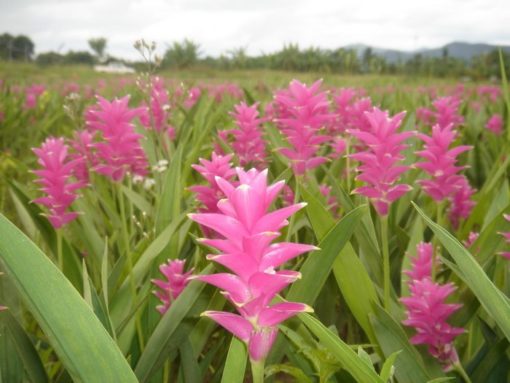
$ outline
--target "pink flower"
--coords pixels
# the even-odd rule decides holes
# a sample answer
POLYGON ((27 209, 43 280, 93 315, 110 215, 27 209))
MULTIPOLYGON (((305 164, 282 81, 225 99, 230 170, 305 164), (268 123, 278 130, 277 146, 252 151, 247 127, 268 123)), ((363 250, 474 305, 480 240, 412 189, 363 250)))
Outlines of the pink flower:
POLYGON ((455 139, 456 133, 451 125, 442 128, 438 125, 434 125, 432 129, 432 137, 421 133, 417 135, 425 144, 423 150, 416 152, 416 155, 427 161, 416 163, 414 166, 423 170, 432 177, 431 179, 418 181, 424 192, 431 196, 435 201, 439 202, 453 195, 461 187, 463 176, 457 173, 465 167, 456 166, 457 156, 462 153, 471 149, 471 147, 462 145, 449 149, 450 146, 455 139))
POLYGON ((487 122, 485 127, 492 132, 497 135, 501 135, 503 128, 503 119, 501 115, 499 114, 493 114, 487 122))
POLYGON ((188 284, 190 275, 192 274, 193 270, 184 273, 185 260, 168 260, 168 262, 163 264, 159 267, 161 273, 165 279, 154 279, 150 281, 160 289, 153 292, 162 304, 155 308, 162 314, 166 313, 166 312, 188 284))
POLYGON ((470 185, 469 182, 465 176, 461 176, 463 177, 458 185, 458 188, 450 199, 451 205, 448 214, 450 220, 454 228, 458 228, 461 219, 465 219, 468 218, 472 210, 475 205, 475 203, 471 198, 475 191, 470 185))
POLYGON ((57 229, 67 224, 78 216, 77 212, 66 211, 78 197, 75 191, 84 186, 82 182, 71 182, 75 161, 66 161, 68 154, 68 148, 64 143, 64 138, 47 138, 40 148, 34 148, 33 151, 38 157, 38 162, 43 168, 33 171, 38 177, 36 182, 42 185, 41 190, 46 196, 35 199, 34 202, 42 205, 48 208, 49 212, 47 216, 53 227, 57 229))
POLYGON ((356 100, 351 98, 349 104, 346 104, 345 98, 352 92, 346 93, 348 95, 342 94, 334 98, 336 105, 337 118, 334 123, 337 132, 342 132, 351 129, 355 129, 365 131, 369 131, 371 127, 370 123, 365 116, 365 113, 373 111, 372 100, 367 97, 356 100))
MULTIPOLYGON (((504 233, 500 233, 504 238, 507 244, 510 244, 510 232, 502 232, 504 233)), ((501 252, 500 255, 510 260, 510 252, 501 252)), ((506 221, 510 222, 510 215, 504 214, 504 217, 506 221)))
POLYGON ((431 125, 433 122, 434 116, 434 112, 431 110, 425 107, 420 107, 416 109, 416 119, 426 125, 431 125))
POLYGON ((197 200, 200 201, 203 206, 200 210, 202 212, 219 212, 217 205, 220 200, 225 197, 222 190, 217 184, 216 177, 219 177, 226 180, 230 180, 235 174, 235 172, 231 165, 232 154, 224 156, 219 155, 214 152, 213 151, 211 160, 200 159, 200 165, 192 165, 193 169, 199 172, 208 183, 208 185, 196 185, 189 188, 189 190, 197 194, 197 200))
POLYGON ((463 244, 466 248, 470 248, 478 238, 480 234, 479 232, 471 231, 468 236, 468 237, 463 243, 463 244))
POLYGON ((144 151, 141 146, 140 141, 142 136, 134 131, 133 119, 141 114, 141 109, 131 109, 128 107, 129 95, 121 99, 116 99, 111 102, 101 97, 98 97, 98 103, 95 108, 89 109, 86 113, 86 120, 88 128, 92 131, 100 131, 102 140, 94 144, 96 151, 98 162, 94 170, 99 173, 107 176, 117 182, 122 181, 126 173, 130 172, 135 175, 145 176, 147 174, 148 162, 144 151))
POLYGON ((259 118, 259 113, 257 109, 258 105, 257 103, 251 106, 247 106, 243 101, 235 107, 235 111, 229 114, 234 118, 238 128, 227 131, 224 133, 235 137, 232 146, 241 166, 251 165, 258 166, 265 164, 266 150, 266 146, 262 134, 262 129, 261 125, 264 119, 259 118))
POLYGON ((332 187, 325 184, 321 184, 319 187, 320 192, 325 199, 326 200, 327 208, 334 212, 337 210, 338 206, 335 196, 331 193, 332 187))
POLYGON ((429 353, 440 361, 446 370, 459 360, 453 342, 458 335, 464 333, 464 329, 451 326, 446 322, 449 316, 460 308, 461 304, 448 304, 443 301, 456 289, 452 283, 442 285, 432 282, 431 271, 433 247, 429 244, 420 243, 418 247, 418 256, 413 260, 412 269, 406 272, 411 278, 408 283, 411 296, 399 299, 406 307, 407 319, 401 323, 416 329, 417 333, 411 339, 412 344, 427 344, 429 353))
POLYGON ((411 266, 411 270, 405 270, 404 273, 409 276, 411 280, 421 280, 426 278, 430 278, 432 274, 432 255, 434 250, 432 243, 426 243, 422 242, 417 245, 416 252, 416 256, 412 260, 411 266))
POLYGON ((410 185, 404 184, 396 184, 401 174, 410 167, 397 164, 405 158, 401 153, 407 146, 401 143, 416 133, 412 132, 396 133, 406 112, 400 113, 390 118, 387 112, 374 108, 372 112, 366 112, 365 115, 370 124, 370 131, 352 130, 347 131, 366 146, 366 150, 355 153, 349 156, 361 163, 357 170, 361 173, 356 179, 369 184, 358 188, 352 192, 364 195, 372 200, 377 211, 381 215, 387 215, 390 204, 412 189, 410 185))
POLYGON ((439 125, 442 128, 444 128, 451 124, 454 128, 460 125, 464 122, 464 118, 459 114, 459 109, 461 101, 460 98, 453 96, 448 96, 446 97, 440 97, 433 101, 433 105, 435 109, 435 123, 439 125))
POLYGON ((191 109, 196 103, 199 99, 201 95, 201 91, 199 87, 194 87, 189 90, 186 100, 183 103, 184 108, 189 109, 191 109))
POLYGON ((192 220, 217 232, 222 239, 202 239, 203 243, 218 250, 219 254, 209 254, 207 258, 227 268, 231 273, 221 273, 209 275, 201 275, 194 278, 218 287, 226 298, 234 305, 239 314, 217 311, 207 311, 202 314, 208 316, 247 344, 250 357, 253 361, 265 360, 277 335, 279 323, 301 312, 312 310, 306 304, 289 302, 271 304, 274 296, 301 276, 298 271, 276 270, 287 261, 316 248, 310 245, 283 242, 271 244, 280 234, 279 230, 288 224, 287 218, 304 206, 304 204, 296 204, 271 212, 267 212, 284 185, 283 181, 267 186, 267 170, 259 171, 252 169, 246 172, 237 167, 239 185, 235 186, 227 180, 217 177, 217 183, 227 197, 218 203, 219 213, 193 214, 189 216, 192 220))
POLYGON ((165 131, 168 127, 167 121, 168 119, 168 110, 170 109, 168 92, 165 88, 163 80, 156 76, 152 81, 152 85, 150 97, 150 107, 147 109, 147 113, 140 114, 140 122, 147 128, 152 128, 158 132, 165 131))
POLYGON ((70 156, 75 161, 75 165, 73 169, 73 176, 85 185, 89 182, 89 168, 97 163, 93 151, 94 144, 93 141, 93 134, 85 130, 75 132, 74 137, 70 142, 70 144, 74 151, 70 156))
POLYGON ((39 96, 45 91, 45 86, 40 84, 34 84, 26 89, 25 92, 25 101, 24 108, 27 109, 32 109, 36 107, 39 96))
POLYGON ((334 159, 338 159, 342 156, 346 149, 346 140, 339 136, 335 137, 334 137, 331 143, 332 153, 331 151, 330 157, 334 159))
POLYGON ((284 207, 285 206, 289 206, 295 203, 295 194, 291 187, 289 185, 285 184, 282 190, 281 199, 284 207))
POLYGON ((321 144, 330 140, 328 136, 319 134, 320 129, 326 127, 335 116, 329 112, 329 104, 326 93, 319 91, 322 81, 317 81, 309 87, 294 79, 290 84, 288 89, 282 90, 276 93, 275 98, 279 115, 277 123, 282 132, 286 137, 291 147, 280 148, 280 152, 290 160, 295 173, 301 175, 327 161, 326 157, 318 155, 321 144))

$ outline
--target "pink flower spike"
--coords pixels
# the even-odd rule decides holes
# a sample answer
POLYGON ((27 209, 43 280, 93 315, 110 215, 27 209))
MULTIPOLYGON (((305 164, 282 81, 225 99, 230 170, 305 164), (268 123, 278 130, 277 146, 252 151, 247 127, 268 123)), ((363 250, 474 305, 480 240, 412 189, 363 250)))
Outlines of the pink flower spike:
POLYGON ((460 308, 460 304, 450 304, 443 302, 455 289, 453 284, 441 285, 432 281, 431 274, 432 253, 433 249, 431 244, 419 243, 417 250, 417 256, 413 261, 411 270, 404 271, 410 278, 408 283, 411 296, 399 299, 406 307, 407 318, 402 323, 416 329, 417 334, 410 339, 412 344, 427 344, 429 353, 440 361, 447 371, 453 364, 458 362, 458 357, 453 342, 456 337, 466 331, 461 328, 453 327, 446 322, 449 316, 460 308))
POLYGON ((470 185, 469 182, 465 176, 462 177, 458 185, 458 189, 456 190, 454 195, 450 198, 451 202, 451 206, 448 212, 448 216, 454 228, 457 229, 459 225, 461 220, 468 218, 473 208, 476 204, 471 198, 475 191, 470 185))
POLYGON ((259 118, 258 105, 257 103, 251 106, 246 105, 246 103, 242 102, 234 107, 235 110, 229 114, 233 117, 238 128, 221 132, 225 135, 233 136, 232 148, 239 159, 239 163, 242 167, 249 165, 260 167, 266 163, 266 145, 263 137, 261 124, 265 121, 261 118, 259 118))
POLYGON ((117 182, 122 181, 126 173, 130 172, 135 175, 145 176, 148 172, 148 162, 144 151, 140 143, 142 136, 134 132, 133 119, 142 113, 142 109, 131 109, 128 107, 129 95, 121 99, 116 99, 111 102, 101 97, 98 97, 98 103, 87 111, 85 116, 88 128, 92 132, 98 131, 102 139, 98 142, 94 143, 98 163, 94 168, 95 171, 108 177, 117 182))
POLYGON ((165 280, 153 279, 151 282, 159 289, 153 292, 160 300, 162 304, 155 308, 162 314, 163 314, 169 309, 171 305, 178 297, 187 285, 193 270, 191 270, 185 273, 184 270, 185 260, 168 260, 167 263, 160 265, 159 269, 165 280))
POLYGON ((283 183, 267 185, 267 172, 254 169, 247 171, 237 168, 239 184, 217 177, 216 182, 226 196, 218 203, 219 213, 190 214, 190 219, 217 233, 220 239, 206 239, 200 241, 219 250, 221 254, 207 256, 208 259, 223 265, 232 272, 198 276, 195 278, 220 288, 227 299, 234 305, 239 315, 226 312, 206 312, 202 314, 210 317, 247 344, 250 356, 253 361, 265 360, 277 336, 278 324, 298 313, 312 310, 305 304, 288 302, 271 305, 272 301, 277 294, 300 277, 299 272, 275 269, 287 261, 309 251, 316 250, 314 246, 292 243, 270 243, 281 234, 277 231, 287 224, 287 218, 301 208, 303 204, 294 204, 269 213, 272 202, 283 188, 283 183))
MULTIPOLYGON (((504 232, 502 233, 498 233, 501 234, 503 236, 507 244, 510 244, 510 232, 504 232)), ((510 260, 510 252, 507 251, 499 253, 500 255, 509 260, 510 260)), ((503 215, 503 216, 506 221, 510 222, 510 215, 506 214, 503 215)))
POLYGON ((397 131, 405 114, 405 111, 390 118, 388 113, 377 108, 373 108, 373 111, 364 113, 370 124, 370 130, 366 131, 356 130, 348 130, 349 133, 364 144, 366 150, 350 155, 351 159, 358 160, 361 164, 358 168, 359 174, 356 179, 369 185, 357 188, 352 192, 364 195, 372 200, 375 208, 380 215, 387 215, 390 204, 412 189, 410 185, 396 183, 400 177, 409 167, 397 164, 405 158, 401 153, 407 146, 402 143, 416 133, 408 132, 398 133, 397 131))
POLYGON ((47 138, 40 148, 33 149, 34 153, 38 156, 38 162, 42 168, 33 172, 38 176, 36 182, 42 185, 41 190, 46 196, 35 199, 34 202, 48 208, 49 212, 48 219, 54 228, 60 228, 76 218, 79 213, 66 211, 78 197, 76 191, 84 186, 84 182, 72 182, 71 177, 75 169, 77 162, 72 160, 67 162, 68 152, 68 147, 64 143, 64 138, 47 138))
POLYGON ((440 97, 433 101, 433 105, 435 109, 434 118, 435 116, 435 123, 441 127, 439 128, 444 128, 450 125, 454 128, 458 127, 460 125, 464 123, 464 118, 460 114, 459 110, 461 102, 461 99, 455 96, 440 97))
POLYGON ((211 160, 200 159, 200 165, 192 165, 193 168, 207 181, 208 185, 196 185, 189 188, 190 191, 196 193, 197 198, 202 205, 201 212, 219 212, 217 205, 220 199, 224 198, 225 194, 221 189, 217 182, 216 177, 229 181, 235 175, 235 171, 231 165, 232 154, 224 156, 219 155, 214 152, 213 151, 211 160))
POLYGON ((493 114, 487 122, 485 127, 492 132, 497 135, 501 135, 503 130, 503 119, 501 115, 499 114, 493 114))
POLYGON ((430 243, 426 243, 422 242, 417 245, 416 252, 416 257, 412 259, 411 271, 410 269, 403 272, 410 277, 410 280, 421 280, 427 278, 431 278, 432 273, 433 245, 430 243))
POLYGON ((319 91, 323 80, 316 81, 310 87, 293 79, 287 89, 277 92, 275 96, 276 109, 278 117, 275 122, 289 142, 290 147, 281 148, 280 153, 289 159, 296 174, 301 175, 327 161, 325 157, 318 155, 321 145, 329 141, 330 137, 319 133, 322 128, 326 128, 333 120, 335 115, 329 112, 329 103, 326 92, 319 91))
POLYGON ((443 128, 436 124, 432 128, 432 135, 418 134, 418 136, 425 144, 423 150, 416 152, 416 155, 426 160, 425 161, 416 163, 414 166, 421 169, 432 178, 418 181, 425 193, 432 197, 435 201, 440 202, 453 196, 462 186, 464 177, 458 174, 464 167, 456 166, 457 157, 462 153, 471 149, 473 147, 463 145, 449 148, 455 139, 457 134, 453 129, 453 125, 449 125, 443 128))
POLYGON ((146 113, 140 113, 140 120, 143 126, 148 129, 153 128, 155 131, 160 132, 167 130, 169 128, 168 121, 168 112, 170 108, 169 96, 162 79, 156 76, 152 81, 152 85, 150 95, 150 106, 146 109, 146 113))

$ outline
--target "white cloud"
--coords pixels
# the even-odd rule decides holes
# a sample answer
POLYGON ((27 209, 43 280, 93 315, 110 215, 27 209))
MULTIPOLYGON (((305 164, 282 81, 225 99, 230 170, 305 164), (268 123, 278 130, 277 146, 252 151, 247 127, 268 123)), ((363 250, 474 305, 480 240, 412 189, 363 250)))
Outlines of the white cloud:
POLYGON ((510 8, 505 0, 430 0, 426 2, 365 0, 353 1, 327 0, 262 0, 254 1, 232 0, 111 0, 107 1, 95 0, 0 0, 0 24, 3 30, 16 34, 23 33, 32 37, 38 51, 64 49, 87 49, 87 39, 96 36, 107 36, 111 54, 133 58, 137 55, 131 44, 140 37, 156 41, 163 51, 167 43, 188 38, 200 43, 205 54, 217 55, 230 49, 242 46, 247 47, 249 53, 270 52, 281 48, 284 43, 295 42, 303 47, 314 46, 333 48, 355 43, 363 43, 385 48, 408 49, 437 46, 453 41, 489 42, 510 45, 510 31, 507 27, 510 17, 510 8))

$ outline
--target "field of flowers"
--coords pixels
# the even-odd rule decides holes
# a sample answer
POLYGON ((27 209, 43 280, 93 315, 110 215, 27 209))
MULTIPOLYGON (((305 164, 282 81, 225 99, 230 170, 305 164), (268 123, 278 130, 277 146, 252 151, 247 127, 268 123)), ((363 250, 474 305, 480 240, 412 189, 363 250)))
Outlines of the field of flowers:
POLYGON ((175 80, 154 75, 151 67, 146 74, 74 82, 64 78, 48 80, 4 76, 0 81, 0 272, 0 382, 292 382, 508 382, 510 375, 509 345, 510 335, 510 190, 508 168, 510 161, 510 96, 505 78, 501 84, 442 84, 411 85, 395 82, 364 87, 295 80, 281 84, 259 78, 246 82, 175 80))

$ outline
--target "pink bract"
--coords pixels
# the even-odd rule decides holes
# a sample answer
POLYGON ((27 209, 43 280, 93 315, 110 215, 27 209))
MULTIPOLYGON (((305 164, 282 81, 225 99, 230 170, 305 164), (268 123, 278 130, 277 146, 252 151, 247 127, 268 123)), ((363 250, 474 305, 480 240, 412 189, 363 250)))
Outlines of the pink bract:
POLYGON ((153 279, 151 282, 160 289, 153 292, 161 302, 161 304, 155 308, 163 315, 170 307, 173 302, 177 299, 189 282, 189 278, 194 270, 184 272, 185 260, 168 260, 168 262, 160 265, 159 269, 164 278, 165 279, 153 279))
POLYGON ((460 154, 471 149, 471 146, 462 145, 450 148, 450 145, 454 142, 457 133, 453 129, 453 124, 442 128, 438 125, 432 126, 432 135, 430 136, 421 133, 417 135, 425 144, 423 149, 415 154, 427 161, 417 162, 414 166, 421 169, 431 176, 430 179, 418 181, 425 193, 432 197, 435 201, 440 202, 456 193, 460 189, 463 182, 463 176, 458 173, 465 167, 456 166, 457 158, 460 154))
POLYGON ((284 263, 306 252, 316 250, 314 246, 289 242, 271 243, 280 235, 279 230, 288 224, 287 218, 304 206, 304 204, 295 204, 270 212, 269 208, 285 184, 281 181, 271 185, 267 185, 267 170, 260 171, 253 169, 246 171, 236 168, 239 182, 238 186, 222 178, 217 177, 216 181, 226 197, 218 203, 219 213, 192 214, 188 216, 194 221, 216 232, 220 238, 210 239, 201 239, 202 243, 218 250, 218 254, 209 254, 206 258, 227 268, 230 272, 198 276, 194 278, 218 287, 226 298, 235 306, 238 314, 218 311, 208 311, 202 314, 208 316, 247 344, 250 357, 253 361, 264 360, 269 352, 276 337, 279 323, 299 313, 312 310, 306 304, 289 302, 271 304, 273 298, 288 285, 300 278, 300 273, 295 271, 278 270, 284 263))
POLYGON ((491 131, 495 134, 497 135, 501 135, 503 130, 503 119, 501 115, 499 114, 495 114, 490 117, 486 124, 486 128, 491 131))
POLYGON ((400 153, 407 147, 403 142, 416 133, 410 131, 397 133, 406 112, 400 113, 390 118, 387 112, 374 107, 373 111, 364 113, 370 125, 370 129, 366 131, 351 129, 347 132, 363 143, 366 150, 351 154, 350 158, 362 163, 357 169, 360 174, 356 179, 367 184, 356 189, 352 192, 363 195, 369 198, 380 215, 387 215, 390 204, 412 189, 409 185, 396 183, 400 177, 409 167, 399 164, 405 157, 400 153))
POLYGON ((447 323, 449 316, 460 308, 461 304, 451 304, 445 303, 446 298, 454 292, 455 288, 451 283, 443 285, 434 282, 431 276, 433 248, 431 244, 419 243, 417 250, 417 257, 412 261, 412 270, 404 271, 411 277, 408 283, 411 296, 402 298, 401 301, 406 307, 407 318, 402 323, 415 328, 418 333, 411 338, 411 343, 427 345, 429 353, 440 361, 446 370, 453 364, 459 361, 453 342, 456 337, 466 331, 461 328, 454 327, 447 323))
POLYGON ((239 164, 244 167, 248 165, 255 166, 261 166, 265 164, 266 152, 266 145, 262 133, 262 127, 263 119, 259 118, 258 105, 257 103, 249 107, 246 103, 242 102, 236 105, 230 115, 233 117, 238 128, 221 133, 232 135, 234 139, 231 145, 235 153, 239 160, 239 164))
POLYGON ((287 89, 278 91, 275 96, 276 110, 278 117, 276 121, 278 126, 289 142, 290 147, 281 148, 280 152, 290 160, 293 169, 296 174, 301 175, 327 161, 327 158, 318 154, 321 145, 330 140, 329 136, 320 133, 321 128, 326 128, 335 117, 329 110, 329 104, 326 92, 320 91, 321 79, 309 86, 293 79, 287 89))
POLYGON ((233 155, 231 154, 223 156, 213 152, 211 159, 212 160, 200 159, 200 165, 192 165, 193 169, 200 173, 203 178, 207 181, 208 185, 196 185, 189 188, 190 191, 196 193, 196 199, 203 205, 200 209, 201 212, 218 212, 218 202, 226 196, 216 182, 216 176, 226 180, 229 180, 234 177, 236 171, 232 168, 231 161, 233 155))
POLYGON ((136 175, 145 176, 148 172, 148 162, 144 151, 141 146, 140 142, 142 136, 136 133, 132 121, 142 113, 142 109, 131 109, 128 107, 129 97, 127 96, 120 99, 116 99, 111 102, 101 97, 98 97, 98 103, 94 108, 90 108, 86 113, 86 120, 89 130, 99 132, 102 139, 94 144, 98 161, 94 169, 97 172, 106 176, 117 182, 122 181, 124 177, 128 172, 136 175))
POLYGON ((49 212, 47 216, 53 227, 57 229, 65 225, 77 217, 79 213, 67 211, 71 205, 78 197, 76 191, 85 185, 81 182, 73 182, 71 179, 76 161, 66 161, 68 154, 68 148, 65 144, 63 138, 47 138, 40 148, 32 149, 38 158, 38 162, 43 168, 33 171, 38 177, 36 182, 42 185, 41 190, 46 196, 35 199, 34 202, 42 205, 48 208, 49 212))

